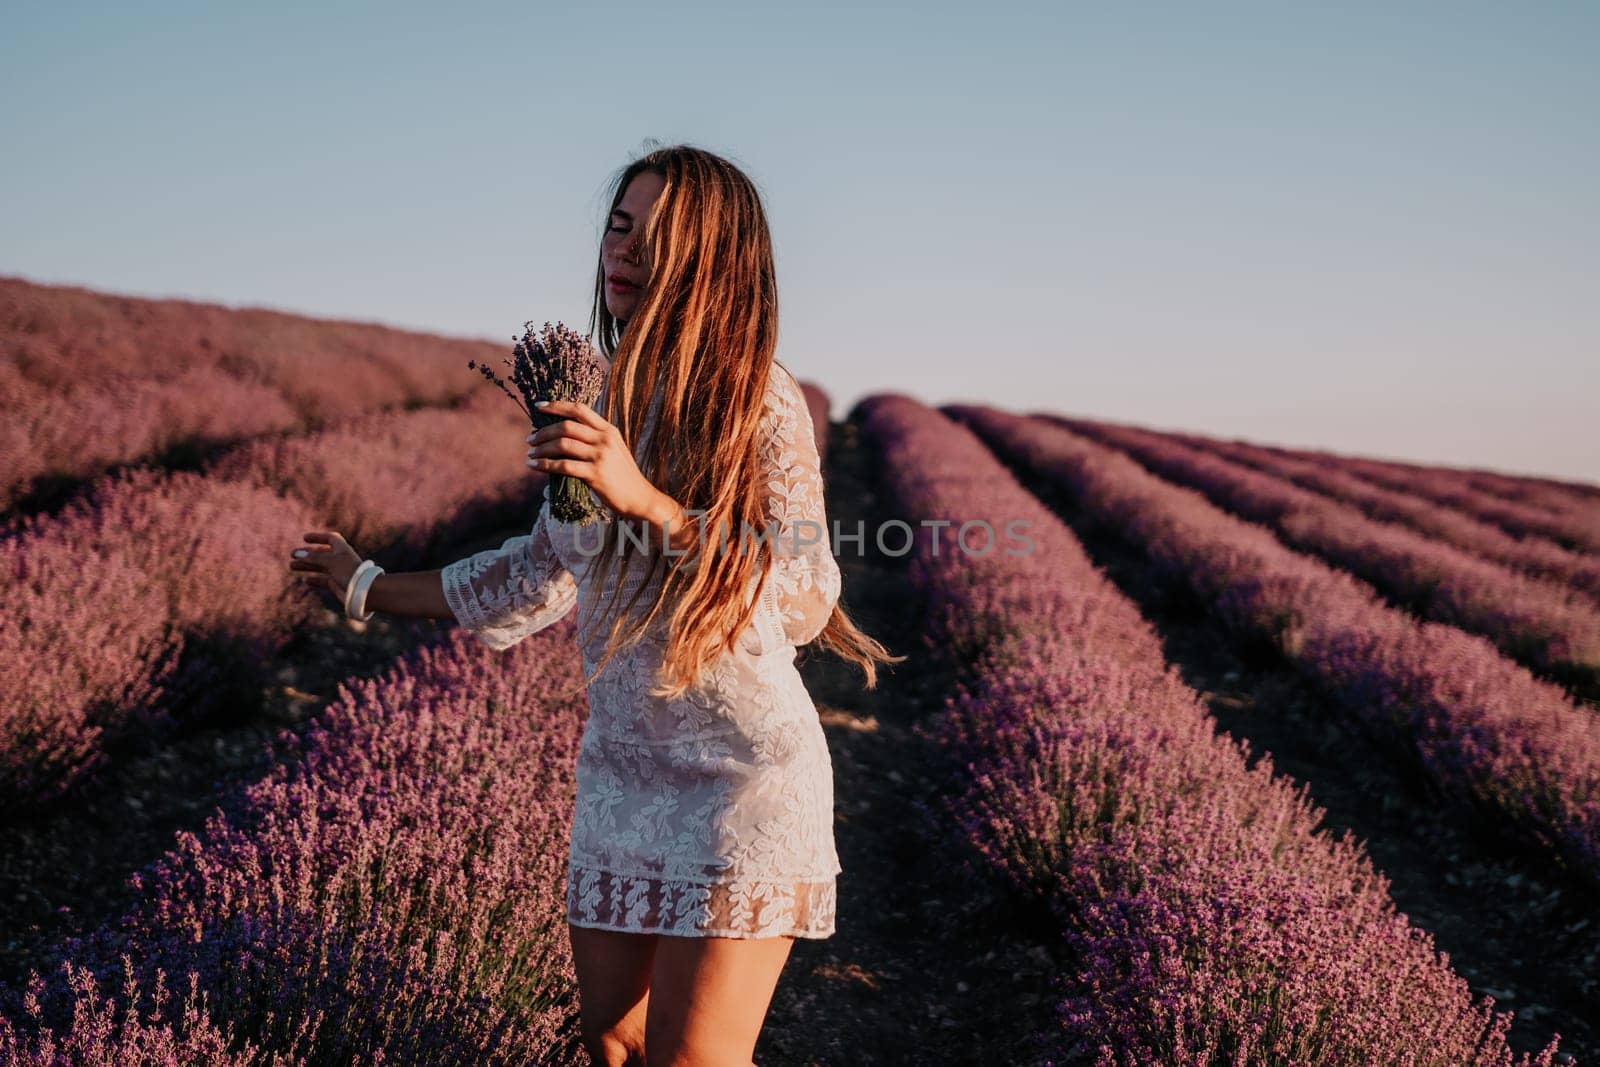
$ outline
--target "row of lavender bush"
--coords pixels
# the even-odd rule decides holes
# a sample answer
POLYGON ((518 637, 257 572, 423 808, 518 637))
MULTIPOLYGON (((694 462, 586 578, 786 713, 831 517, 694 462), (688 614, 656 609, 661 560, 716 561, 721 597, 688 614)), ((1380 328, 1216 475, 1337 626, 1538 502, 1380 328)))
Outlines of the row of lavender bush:
POLYGON ((1575 551, 1600 554, 1600 503, 1581 486, 1571 483, 1555 496, 1508 490, 1519 483, 1533 486, 1538 480, 1499 475, 1493 483, 1502 491, 1487 488, 1479 473, 1300 449, 1260 446, 1280 455, 1335 467, 1384 488, 1411 494, 1492 524, 1517 537, 1547 538, 1575 551))
POLYGON ((1591 520, 1600 518, 1600 484, 1578 482, 1533 475, 1514 475, 1491 470, 1420 464, 1395 460, 1381 460, 1370 457, 1352 457, 1365 464, 1432 475, 1437 483, 1447 482, 1452 485, 1559 515, 1586 513, 1591 520))
POLYGON ((391 412, 361 418, 351 425, 298 438, 250 444, 219 459, 208 474, 131 469, 102 479, 56 515, 22 518, 0 541, 0 586, 15 623, 0 630, 0 675, 12 680, 0 694, 0 808, 54 798, 70 788, 102 759, 108 734, 167 720, 175 709, 192 718, 209 710, 209 701, 256 683, 261 668, 318 606, 287 569, 288 553, 311 528, 333 528, 391 569, 410 567, 465 529, 526 518, 545 478, 523 466, 525 426, 512 406, 477 403, 461 410, 391 412))
POLYGON ((1417 531, 1484 558, 1533 576, 1568 585, 1600 604, 1600 558, 1569 549, 1540 536, 1515 537, 1498 526, 1404 492, 1387 489, 1359 477, 1340 466, 1300 458, 1239 440, 1226 440, 1189 433, 1168 432, 1167 437, 1285 479, 1357 509, 1373 520, 1402 523, 1417 531))
POLYGON ((1368 459, 1345 460, 1349 469, 1360 476, 1394 489, 1411 492, 1491 522, 1519 537, 1534 536, 1546 537, 1577 551, 1600 554, 1600 506, 1589 504, 1577 509, 1570 505, 1558 508, 1536 505, 1517 500, 1508 500, 1452 475, 1425 469, 1420 471, 1368 459))
POLYGON ((525 417, 500 394, 485 389, 456 408, 375 413, 316 433, 246 443, 211 461, 204 470, 213 477, 264 486, 305 502, 322 523, 344 535, 364 556, 383 552, 382 564, 391 569, 413 566, 468 530, 490 529, 526 518, 530 525, 547 476, 526 467, 528 425, 525 417))
POLYGON ((121 732, 171 721, 167 709, 180 705, 199 716, 222 690, 211 672, 225 669, 237 677, 258 668, 295 626, 311 619, 312 599, 290 596, 283 558, 313 519, 305 505, 268 491, 186 472, 171 474, 137 468, 105 481, 58 516, 30 522, 0 542, 0 588, 11 619, 0 631, 0 779, 0 811, 53 798, 67 791, 103 761, 106 743, 121 732))
POLYGON ((108 295, 77 287, 41 285, 15 278, 0 278, 0 511, 45 478, 83 480, 116 465, 158 456, 181 446, 204 448, 270 433, 312 429, 374 410, 449 403, 466 393, 475 380, 464 368, 468 360, 493 358, 504 351, 490 342, 441 337, 366 323, 320 320, 263 309, 108 295))
POLYGON ((1585 507, 1600 506, 1600 485, 1592 482, 1580 482, 1535 475, 1513 475, 1491 470, 1445 468, 1465 478, 1469 483, 1510 499, 1557 511, 1566 511, 1575 503, 1585 507))
POLYGON ((232 816, 218 811, 199 834, 182 833, 167 855, 131 880, 142 902, 93 936, 64 944, 55 965, 0 1001, 0 1063, 43 1067, 63 1062, 140 1064, 360 1064, 509 1065, 583 1062, 576 1046, 576 992, 564 922, 566 838, 575 792, 573 773, 586 705, 572 622, 567 619, 502 654, 488 654, 465 630, 448 630, 437 645, 412 652, 377 680, 350 680, 300 737, 284 732, 285 760, 247 792, 232 816), (139 1006, 159 984, 189 991, 187 1013, 161 1015, 139 1006))
POLYGON ((1128 457, 1052 423, 982 408, 958 406, 947 409, 1010 461, 1044 478, 1089 516, 1147 554, 1159 582, 1189 591, 1233 633, 1249 644, 1268 643, 1391 751, 1408 760, 1442 795, 1477 816, 1480 823, 1522 840, 1583 880, 1600 886, 1600 717, 1575 703, 1564 691, 1505 658, 1485 639, 1442 624, 1423 622, 1384 604, 1372 588, 1347 573, 1286 548, 1268 530, 1224 513, 1197 492, 1167 483, 1128 457))
MULTIPOLYGON (((1019 556, 949 525, 918 541, 910 561, 913 581, 926 597, 933 645, 949 649, 961 682, 943 711, 921 731, 947 753, 955 788, 942 803, 984 864, 1017 892, 1043 901, 1057 918, 1069 968, 1060 978, 1059 1032, 1042 1037, 1039 1051, 1071 1062, 1130 1063, 1504 1064, 1514 1062, 1503 1038, 1512 1016, 1473 1002, 1469 987, 1393 904, 1387 882, 1348 834, 1337 840, 1315 828, 1321 816, 1301 785, 1273 775, 1269 754, 1250 766, 1239 744, 1218 733, 1202 701, 1166 663, 1157 634, 1090 560, 1070 531, 1017 482, 969 430, 908 397, 879 394, 858 405, 864 431, 877 445, 897 514, 912 519, 983 520, 999 531, 1018 521, 1032 544, 1019 556)), ((1554 1040, 1533 1063, 1552 1063, 1554 1040)))
POLYGON ((1486 636, 1507 654, 1556 679, 1590 687, 1600 686, 1600 606, 1561 583, 1526 576, 1402 525, 1370 519, 1358 508, 1294 485, 1276 475, 1252 469, 1158 433, 1130 426, 1051 416, 1051 421, 1126 453, 1160 476, 1202 492, 1213 502, 1235 514, 1273 529, 1287 545, 1316 555, 1374 585, 1394 601, 1421 616, 1486 636))

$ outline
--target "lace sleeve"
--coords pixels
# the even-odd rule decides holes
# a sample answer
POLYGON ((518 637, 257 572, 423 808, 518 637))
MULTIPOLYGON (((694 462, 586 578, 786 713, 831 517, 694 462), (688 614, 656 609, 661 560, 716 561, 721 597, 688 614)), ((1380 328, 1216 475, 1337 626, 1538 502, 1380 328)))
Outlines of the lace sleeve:
POLYGON ((577 580, 561 562, 551 544, 546 524, 549 502, 545 500, 531 533, 507 538, 498 549, 488 549, 448 564, 440 572, 445 598, 458 623, 491 649, 502 651, 565 617, 577 601, 577 580))
POLYGON ((824 490, 813 422, 800 385, 786 369, 774 364, 764 419, 764 443, 759 453, 767 496, 773 558, 772 571, 762 592, 763 611, 785 643, 796 646, 807 644, 821 633, 841 593, 841 572, 831 548, 824 504, 824 490))

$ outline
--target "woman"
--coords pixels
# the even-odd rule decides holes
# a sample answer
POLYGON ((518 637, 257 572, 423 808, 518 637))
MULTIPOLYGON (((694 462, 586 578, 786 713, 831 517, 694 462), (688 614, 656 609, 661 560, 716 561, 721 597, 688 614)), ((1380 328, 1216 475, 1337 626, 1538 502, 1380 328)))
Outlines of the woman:
MULTIPOLYGON (((797 647, 814 641, 859 665, 875 687, 877 662, 902 661, 855 627, 838 604, 842 576, 831 551, 813 425, 797 381, 775 361, 777 302, 771 240, 759 194, 741 170, 713 153, 683 145, 648 152, 617 175, 600 250, 590 331, 610 363, 596 406, 552 401, 543 409, 564 419, 530 435, 529 466, 583 479, 600 505, 601 522, 584 528, 553 518, 547 494, 531 532, 434 571, 378 575, 368 588, 365 609, 456 620, 492 649, 503 649, 563 618, 576 605, 590 709, 579 753, 566 900, 585 1046, 598 1064, 648 1063, 749 1064, 779 974, 796 937, 825 938, 834 932, 837 861, 832 832, 832 772, 825 736, 794 663, 797 647)), ((341 596, 361 560, 336 532, 310 532, 304 559, 290 563, 310 581, 341 596)))

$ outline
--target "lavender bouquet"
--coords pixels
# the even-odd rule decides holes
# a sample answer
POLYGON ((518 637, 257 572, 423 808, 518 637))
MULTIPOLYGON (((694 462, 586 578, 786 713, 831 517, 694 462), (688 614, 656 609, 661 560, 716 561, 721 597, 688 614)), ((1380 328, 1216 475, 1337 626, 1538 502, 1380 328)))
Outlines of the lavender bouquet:
MULTIPOLYGON (((486 364, 469 360, 468 368, 477 370, 514 400, 528 415, 534 431, 562 420, 562 416, 547 414, 532 406, 538 400, 576 401, 594 406, 604 382, 604 370, 587 338, 563 324, 546 322, 536 334, 530 320, 506 362, 511 368, 510 381, 517 393, 486 364)), ((553 473, 550 484, 551 515, 566 524, 588 525, 600 514, 586 483, 575 476, 553 473)))

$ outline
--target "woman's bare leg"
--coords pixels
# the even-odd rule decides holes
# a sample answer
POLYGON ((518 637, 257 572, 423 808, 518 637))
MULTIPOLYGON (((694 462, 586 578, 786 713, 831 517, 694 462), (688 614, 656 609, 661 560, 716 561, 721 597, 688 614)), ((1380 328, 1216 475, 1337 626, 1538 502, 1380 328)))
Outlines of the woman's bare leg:
POLYGON ((589 928, 568 924, 579 989, 579 1015, 584 1046, 597 1067, 644 1067, 646 1022, 652 969, 658 935, 589 928))
POLYGON ((794 937, 749 938, 661 936, 657 944, 651 981, 654 994, 647 1005, 646 1040, 648 1067, 752 1067, 754 1049, 782 969, 793 945, 794 937))

